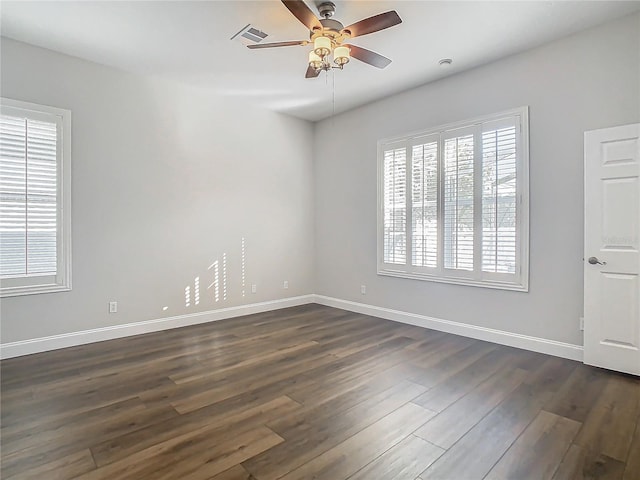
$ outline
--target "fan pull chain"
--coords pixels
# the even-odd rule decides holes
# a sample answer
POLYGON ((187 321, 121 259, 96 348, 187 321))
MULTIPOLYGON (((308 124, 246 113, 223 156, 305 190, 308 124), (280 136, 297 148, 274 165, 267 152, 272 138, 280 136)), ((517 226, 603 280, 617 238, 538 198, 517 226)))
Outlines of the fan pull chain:
POLYGON ((335 73, 332 72, 332 117, 335 117, 335 73))

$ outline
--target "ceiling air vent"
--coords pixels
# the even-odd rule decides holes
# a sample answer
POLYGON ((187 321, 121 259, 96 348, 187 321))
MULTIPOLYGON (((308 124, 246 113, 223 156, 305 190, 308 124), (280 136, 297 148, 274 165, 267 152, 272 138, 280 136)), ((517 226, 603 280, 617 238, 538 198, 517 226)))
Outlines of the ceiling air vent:
POLYGON ((250 24, 248 24, 244 27, 237 33, 231 37, 231 40, 237 39, 245 45, 257 44, 266 38, 269 35, 265 33, 254 27, 250 24))

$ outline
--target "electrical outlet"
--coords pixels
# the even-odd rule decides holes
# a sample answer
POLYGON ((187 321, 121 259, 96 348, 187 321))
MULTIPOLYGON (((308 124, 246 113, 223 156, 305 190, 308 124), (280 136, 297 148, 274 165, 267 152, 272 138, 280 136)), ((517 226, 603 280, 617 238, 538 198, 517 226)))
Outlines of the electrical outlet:
POLYGON ((361 285, 360 291, 361 289, 361 294, 364 295, 366 294, 366 285, 361 285))
POLYGON ((251 287, 251 293, 254 294, 257 292, 257 288, 256 284, 252 284, 251 287))
POLYGON ((579 329, 582 331, 584 331, 584 317, 580 317, 579 322, 579 329))
POLYGON ((286 279, 283 283, 283 287, 284 289, 288 289, 289 287, 289 283, 286 279))
POLYGON ((109 302, 109 313, 117 313, 117 303, 116 301, 113 301, 109 302))

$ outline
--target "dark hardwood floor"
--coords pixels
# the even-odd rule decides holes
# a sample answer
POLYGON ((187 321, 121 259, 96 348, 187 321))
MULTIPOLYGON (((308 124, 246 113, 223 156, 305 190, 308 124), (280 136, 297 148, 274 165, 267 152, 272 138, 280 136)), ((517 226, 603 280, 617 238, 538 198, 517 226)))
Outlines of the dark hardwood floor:
POLYGON ((396 323, 317 305, 316 304, 2 361, 1 479, 154 479, 269 480, 322 479, 330 480, 451 479, 640 479, 640 380, 566 360, 396 323))

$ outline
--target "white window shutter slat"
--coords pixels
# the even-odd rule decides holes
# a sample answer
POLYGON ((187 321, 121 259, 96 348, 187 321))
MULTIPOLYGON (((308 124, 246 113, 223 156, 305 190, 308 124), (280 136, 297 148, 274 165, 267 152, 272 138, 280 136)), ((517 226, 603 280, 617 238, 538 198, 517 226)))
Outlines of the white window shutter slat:
POLYGON ((444 267, 448 269, 473 271, 474 262, 474 136, 471 134, 458 137, 447 138, 444 143, 444 160, 443 165, 444 189, 444 267))
POLYGON ((406 263, 406 223, 407 219, 406 202, 406 148, 401 148, 384 150, 383 155, 384 159, 383 172, 384 177, 383 192, 383 258, 385 263, 402 265, 406 263))
POLYGON ((482 134, 482 176, 483 180, 482 197, 482 268, 483 272, 516 274, 517 261, 517 155, 516 128, 515 124, 504 128, 485 130, 482 134))
POLYGON ((434 268, 438 267, 438 141, 436 137, 435 141, 412 146, 412 243, 412 266, 434 268))
POLYGON ((57 275, 57 262, 58 172, 58 135, 56 123, 2 115, 0 119, 0 246, 0 276, 5 277, 26 277, 44 275, 57 275))

